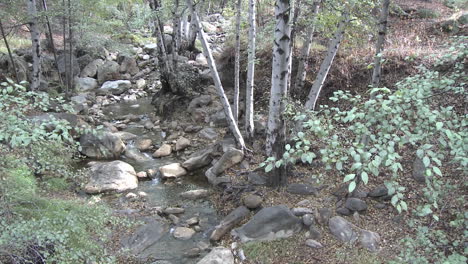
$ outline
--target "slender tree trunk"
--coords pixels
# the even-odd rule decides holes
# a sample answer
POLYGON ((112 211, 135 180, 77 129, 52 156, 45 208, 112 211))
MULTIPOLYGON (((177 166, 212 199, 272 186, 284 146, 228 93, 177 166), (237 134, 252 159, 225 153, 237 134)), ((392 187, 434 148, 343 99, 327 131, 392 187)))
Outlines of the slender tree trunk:
POLYGON ((312 20, 306 34, 306 36, 299 60, 298 66, 295 83, 295 91, 298 92, 303 90, 305 82, 308 66, 309 55, 313 40, 313 36, 315 31, 315 28, 317 17, 319 10, 321 1, 314 1, 312 9, 312 20))
MULTIPOLYGON (((224 91, 224 89, 220 80, 214 58, 213 57, 208 42, 204 33, 197 14, 195 11, 193 14, 193 18, 197 27, 199 39, 203 47, 205 55, 206 55, 209 67, 212 74, 212 77, 224 110, 229 127, 239 146, 243 151, 245 148, 245 143, 243 138, 233 116, 229 101, 224 91)), ((192 5, 191 0, 187 0, 187 5, 192 5)))
MULTIPOLYGON (((49 34, 49 38, 50 44, 52 48, 54 59, 55 64, 58 72, 59 72, 57 55, 57 51, 55 45, 53 37, 53 33, 51 27, 50 21, 48 16, 46 14, 45 19, 46 17, 46 22, 49 34)), ((46 0, 42 0, 43 8, 46 13, 48 10, 46 0)), ((61 85, 63 85, 63 82, 62 77, 59 73, 59 80, 61 85)))
POLYGON ((67 90, 70 76, 68 74, 68 58, 66 54, 66 50, 67 44, 66 37, 67 29, 66 31, 67 26, 66 11, 66 7, 65 0, 62 0, 62 6, 63 10, 62 17, 62 26, 63 46, 63 52, 64 66, 65 82, 65 86, 67 90))
MULTIPOLYGON (((380 82, 381 74, 381 68, 382 54, 384 47, 385 40, 387 29, 387 24, 389 9, 390 0, 383 0, 381 12, 379 22, 379 26, 378 39, 376 45, 376 54, 374 60, 374 65, 372 79, 372 87, 378 87, 380 82)), ((371 98, 375 96, 375 94, 371 94, 371 98)))
MULTIPOLYGON (((276 0, 275 9, 276 24, 274 38, 273 56, 272 67, 272 77, 271 92, 269 106, 269 113, 267 130, 266 151, 268 156, 272 156, 277 159, 281 159, 284 152, 285 143, 286 125, 284 117, 285 103, 285 99, 287 95, 288 86, 290 54, 290 0, 276 0)), ((287 180, 286 170, 286 166, 281 166, 272 170, 272 175, 267 179, 270 186, 277 186, 285 184, 287 180)))
POLYGON ((239 101, 240 73, 240 31, 241 27, 240 26, 241 22, 242 0, 237 0, 237 4, 236 27, 236 33, 235 56, 235 69, 234 76, 235 82, 234 87, 233 110, 233 115, 236 122, 238 121, 239 109, 239 101))
POLYGON ((197 36, 197 26, 195 22, 194 15, 195 11, 196 11, 194 6, 191 4, 190 6, 189 4, 190 18, 191 16, 190 25, 190 32, 188 38, 188 49, 190 50, 194 50, 197 36))
POLYGON ((301 1, 302 0, 295 0, 297 1, 292 1, 291 6, 291 12, 293 15, 291 22, 291 28, 290 43, 289 68, 288 83, 288 87, 292 86, 291 85, 292 60, 294 51, 294 44, 296 32, 296 27, 297 21, 299 17, 301 8, 300 9, 301 1))
POLYGON ((2 21, 0 18, 0 30, 2 37, 4 40, 5 45, 7 49, 8 54, 12 65, 13 73, 15 77, 16 82, 18 83, 20 82, 19 79, 17 71, 16 66, 11 50, 3 27, 2 21))
POLYGON ((184 11, 181 21, 181 36, 184 41, 188 39, 188 33, 189 29, 188 25, 189 25, 188 21, 188 17, 186 13, 184 11))
POLYGON ((35 91, 39 88, 41 79, 41 56, 40 39, 40 35, 37 23, 38 21, 37 15, 36 0, 27 0, 29 17, 30 17, 30 22, 29 22, 31 34, 32 47, 33 63, 33 68, 31 86, 31 90, 35 91))
POLYGON ((253 118, 254 114, 254 81, 256 53, 256 9, 255 0, 249 0, 249 22, 250 26, 249 33, 248 61, 246 94, 245 125, 246 133, 250 139, 254 137, 254 122, 253 118))
POLYGON ((71 92, 73 88, 73 81, 74 77, 73 66, 74 61, 73 60, 73 38, 72 17, 72 11, 71 0, 68 0, 68 20, 69 40, 69 64, 68 73, 69 71, 68 77, 69 75, 68 82, 68 87, 67 92, 71 92))
POLYGON ((150 8, 152 9, 155 14, 154 22, 155 26, 156 36, 158 40, 158 47, 159 53, 163 62, 165 72, 169 73, 173 71, 173 68, 167 52, 165 43, 163 35, 163 29, 162 24, 157 13, 159 8, 160 8, 159 2, 157 0, 153 0, 150 4, 150 8))
POLYGON ((332 64, 340 45, 344 35, 346 26, 350 23, 350 17, 348 12, 344 12, 342 21, 339 24, 336 32, 334 37, 331 41, 328 48, 326 56, 320 67, 319 72, 309 93, 305 108, 308 109, 314 110, 321 90, 323 86, 332 64))
POLYGON ((179 0, 175 0, 175 6, 173 12, 172 11, 173 17, 173 32, 172 37, 173 35, 172 48, 172 56, 174 69, 177 69, 178 53, 180 45, 180 37, 179 33, 180 27, 180 17, 178 13, 179 4, 179 0))

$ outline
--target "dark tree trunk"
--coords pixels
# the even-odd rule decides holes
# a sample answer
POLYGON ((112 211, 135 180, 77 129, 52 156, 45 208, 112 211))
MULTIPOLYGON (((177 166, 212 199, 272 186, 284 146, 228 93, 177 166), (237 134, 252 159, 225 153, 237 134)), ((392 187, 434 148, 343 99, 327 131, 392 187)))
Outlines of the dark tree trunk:
POLYGON ((12 53, 8 42, 6 36, 1 19, 0 20, 0 28, 1 34, 8 52, 9 57, 12 65, 13 71, 13 73, 15 77, 16 82, 18 83, 20 82, 16 68, 16 66, 12 53))

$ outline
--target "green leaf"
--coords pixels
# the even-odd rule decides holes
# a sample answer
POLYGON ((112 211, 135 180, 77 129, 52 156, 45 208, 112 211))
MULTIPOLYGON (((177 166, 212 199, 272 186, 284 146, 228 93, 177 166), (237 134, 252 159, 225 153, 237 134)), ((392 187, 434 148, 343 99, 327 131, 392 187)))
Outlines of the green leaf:
POLYGON ((282 160, 278 160, 277 162, 276 160, 275 167, 278 168, 283 164, 283 161, 282 160))
POLYGON ((336 164, 336 169, 340 171, 343 169, 343 163, 340 161, 339 160, 336 164))
POLYGON ((430 164, 430 160, 428 156, 425 156, 422 161, 425 167, 427 168, 430 164))
POLYGON ((273 168, 273 166, 274 168, 273 163, 271 163, 267 165, 265 169, 265 172, 270 172, 273 168))
POLYGON ((353 181, 349 184, 348 188, 348 192, 350 193, 353 192, 356 187, 356 183, 357 182, 353 181))
POLYGON ((401 208, 405 211, 408 211, 407 203, 404 201, 400 201, 401 208))
POLYGON ((368 176, 367 172, 363 171, 361 174, 361 179, 366 186, 368 183, 368 176))
POLYGON ((439 217, 437 215, 433 215, 434 220, 439 221, 439 217))
POLYGON ((354 179, 356 175, 354 174, 349 174, 345 176, 343 182, 347 182, 354 179))
POLYGON ((443 123, 441 122, 437 122, 436 125, 437 130, 439 130, 443 127, 443 123))
POLYGON ((291 148, 291 147, 288 143, 285 147, 285 148, 288 152, 291 148))
POLYGON ((391 203, 393 206, 397 206, 396 205, 398 201, 399 200, 397 195, 394 195, 391 199, 391 203))
POLYGON ((432 168, 434 172, 435 173, 440 176, 442 176, 441 170, 437 167, 433 166, 435 167, 432 168))

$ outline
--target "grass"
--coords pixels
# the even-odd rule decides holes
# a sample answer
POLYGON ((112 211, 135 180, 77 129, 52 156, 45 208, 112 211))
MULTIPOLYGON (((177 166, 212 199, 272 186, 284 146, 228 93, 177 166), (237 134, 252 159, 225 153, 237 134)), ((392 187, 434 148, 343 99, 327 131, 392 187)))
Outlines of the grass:
MULTIPOLYGON (((12 36, 12 37, 7 38, 9 46, 12 51, 18 49, 27 48, 31 46, 31 40, 29 39, 16 36, 12 36)), ((8 52, 4 41, 3 38, 0 42, 0 53, 4 53, 6 54, 8 52)))

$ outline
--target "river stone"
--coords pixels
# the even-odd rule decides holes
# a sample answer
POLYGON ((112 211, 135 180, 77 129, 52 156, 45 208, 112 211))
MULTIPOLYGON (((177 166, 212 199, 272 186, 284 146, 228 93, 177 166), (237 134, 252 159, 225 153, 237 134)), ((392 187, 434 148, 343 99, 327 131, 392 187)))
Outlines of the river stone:
POLYGON ((166 214, 181 214, 185 212, 185 209, 184 208, 174 207, 169 207, 163 210, 165 211, 162 211, 166 214))
POLYGON ((184 162, 183 162, 182 166, 187 169, 187 170, 192 171, 196 169, 201 168, 208 165, 212 163, 213 157, 212 159, 213 148, 211 147, 209 148, 200 150, 191 155, 189 159, 184 162))
POLYGON ((184 240, 188 240, 196 233, 193 229, 185 227, 176 227, 173 233, 173 236, 177 239, 184 240))
POLYGON ((302 216, 302 220, 304 225, 306 226, 310 226, 314 224, 314 218, 312 214, 306 214, 302 216))
POLYGON ((118 63, 114 61, 107 61, 103 64, 98 66, 97 69, 97 78, 99 83, 103 83, 107 81, 119 79, 120 77, 119 69, 120 67, 118 63))
POLYGON ((121 131, 117 131, 119 132, 112 133, 117 136, 122 139, 121 140, 126 142, 127 141, 132 140, 137 138, 137 135, 133 134, 129 132, 121 131))
POLYGON ((309 240, 306 240, 305 245, 309 247, 318 249, 323 248, 323 245, 319 242, 315 240, 311 239, 307 239, 309 240))
POLYGON ((258 208, 261 204, 263 200, 260 196, 252 194, 249 194, 243 198, 243 202, 246 207, 250 209, 254 209, 258 208))
POLYGON ((345 207, 352 211, 356 211, 360 212, 366 210, 367 208, 367 204, 363 201, 361 199, 355 198, 348 198, 345 203, 345 207))
POLYGON ((130 253, 140 258, 146 258, 152 253, 150 247, 158 242, 164 235, 168 229, 168 225, 163 222, 162 219, 147 219, 146 221, 147 223, 139 227, 133 234, 128 237, 123 239, 122 242, 123 248, 130 250, 130 253))
POLYGON ((341 215, 348 216, 352 214, 352 211, 345 207, 341 207, 337 209, 336 212, 337 213, 341 215))
POLYGON ((219 240, 236 225, 244 220, 244 218, 251 212, 244 206, 240 206, 234 210, 223 219, 215 228, 213 232, 210 237, 210 240, 214 241, 218 241, 219 240))
POLYGON ((210 140, 213 140, 217 138, 218 136, 218 134, 214 128, 213 128, 208 127, 203 129, 198 133, 199 137, 210 140))
POLYGON ((131 88, 131 82, 128 80, 118 80, 116 81, 106 81, 96 92, 97 95, 108 95, 110 94, 115 95, 119 95, 125 92, 129 89, 131 88))
POLYGON ((227 169, 241 162, 244 157, 244 153, 240 150, 234 148, 230 148, 223 154, 219 160, 215 163, 211 169, 211 172, 217 176, 219 175, 227 169))
POLYGON ((289 237, 302 229, 302 221, 291 213, 291 211, 285 205, 280 205, 278 206, 264 208, 254 215, 252 219, 241 227, 233 230, 232 235, 239 238, 242 242, 255 241, 267 241, 289 237))
POLYGON ((229 249, 221 247, 217 247, 212 249, 210 253, 208 254, 198 262, 196 263, 199 264, 234 264, 234 257, 232 253, 229 249))
POLYGON ((137 89, 143 90, 144 89, 147 87, 147 83, 145 79, 139 79, 137 80, 136 80, 135 84, 137 89))
POLYGON ((152 140, 147 138, 141 138, 136 140, 135 145, 138 150, 143 151, 150 149, 152 145, 152 140))
POLYGON ((91 78, 87 77, 80 78, 76 77, 74 80, 75 86, 75 92, 78 93, 88 92, 93 90, 97 88, 98 87, 98 83, 96 79, 91 78))
POLYGON ((86 193, 94 194, 99 193, 111 191, 123 192, 124 191, 137 188, 138 186, 138 180, 134 168, 129 164, 122 161, 114 161, 110 162, 96 162, 91 166, 89 174, 91 175, 90 180, 85 186, 84 189, 86 193))
POLYGON ((306 214, 312 214, 313 212, 313 210, 308 208, 300 207, 296 208, 292 208, 291 211, 295 216, 299 216, 300 217, 306 214))
POLYGON ((288 192, 292 194, 305 195, 311 195, 311 194, 316 196, 318 194, 318 190, 314 187, 310 185, 306 184, 298 183, 293 183, 289 185, 288 184, 287 191, 288 192))
POLYGON ((153 153, 153 157, 158 158, 167 156, 171 154, 172 150, 172 149, 171 145, 167 144, 163 144, 160 148, 153 153))
POLYGON ((173 164, 166 165, 159 168, 159 170, 163 179, 172 178, 176 178, 187 174, 187 171, 182 167, 180 163, 171 163, 173 164))
POLYGON ((85 134, 80 137, 81 153, 88 157, 98 159, 107 159, 118 158, 125 150, 125 145, 121 139, 117 136, 112 133, 108 132, 100 132, 96 134, 89 133, 85 134))
POLYGON ((371 191, 369 192, 368 196, 373 198, 380 197, 388 195, 388 190, 386 186, 384 185, 380 185, 376 187, 371 191))
POLYGON ((99 67, 104 64, 104 61, 101 59, 96 59, 84 67, 80 74, 80 77, 84 78, 89 77, 93 78, 96 77, 98 68, 99 67))
POLYGON ((147 156, 142 153, 136 148, 133 146, 129 147, 127 147, 124 153, 125 157, 131 160, 138 162, 144 162, 150 160, 151 158, 147 156))
POLYGON ((180 193, 180 196, 186 199, 193 200, 195 200, 205 198, 209 196, 209 191, 204 189, 199 189, 197 190, 193 190, 180 193))
POLYGON ((139 71, 139 69, 136 61, 134 58, 127 56, 122 57, 124 58, 119 58, 123 61, 120 63, 120 67, 119 69, 121 73, 127 73, 131 75, 134 75, 138 73, 139 71))
POLYGON ((357 240, 359 234, 359 230, 353 225, 347 221, 347 220, 340 216, 334 216, 336 217, 332 217, 329 221, 329 228, 332 234, 339 240, 343 242, 353 242, 357 240))
POLYGON ((177 151, 179 151, 184 149, 188 147, 189 145, 190 147, 191 142, 190 140, 184 137, 180 137, 176 142, 175 149, 177 151))

